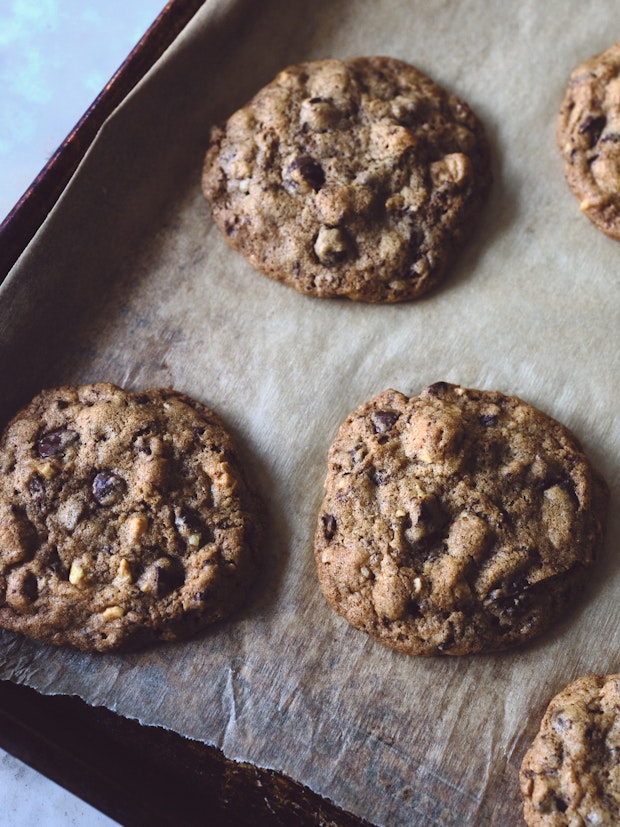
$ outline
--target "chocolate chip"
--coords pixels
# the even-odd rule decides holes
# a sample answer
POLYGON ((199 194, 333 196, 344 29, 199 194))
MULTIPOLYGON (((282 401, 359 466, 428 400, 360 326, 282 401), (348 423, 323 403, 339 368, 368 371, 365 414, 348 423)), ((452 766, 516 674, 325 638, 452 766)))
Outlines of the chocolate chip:
POLYGON ((332 540, 337 530, 337 522, 334 516, 330 514, 327 514, 322 516, 323 527, 325 536, 328 541, 332 540))
POLYGON ((63 453, 68 446, 76 442, 79 438, 78 434, 74 431, 62 428, 54 430, 43 434, 36 443, 37 452, 39 456, 45 458, 57 455, 63 453))
POLYGON ((175 561, 169 558, 162 558, 154 563, 154 589, 155 595, 159 598, 163 597, 180 587, 184 583, 185 575, 182 565, 179 561, 175 561))
POLYGON ((313 249, 317 258, 320 263, 327 267, 333 267, 345 261, 352 252, 352 244, 347 233, 342 228, 323 225, 320 229, 315 241, 313 249))
POLYGON ((21 583, 21 592, 30 602, 34 602, 38 596, 38 582, 36 576, 31 572, 27 572, 24 576, 21 583))
POLYGON ((446 652, 452 649, 456 644, 453 624, 449 622, 449 630, 444 641, 440 643, 437 647, 438 651, 442 652, 446 652))
POLYGON ((532 604, 535 596, 525 577, 515 580, 501 588, 495 589, 489 593, 488 598, 492 606, 502 615, 508 618, 514 618, 519 616, 526 612, 532 604))
POLYGON ((596 727, 592 725, 589 726, 585 728, 585 735, 586 739, 591 741, 595 738, 596 734, 596 727))
POLYGON ((566 801, 554 793, 553 795, 554 801, 555 806, 560 813, 564 813, 568 809, 568 805, 566 801))
POLYGON ((212 532, 207 527, 195 512, 185 506, 177 506, 174 511, 175 515, 174 520, 175 526, 180 536, 187 542, 196 537, 199 539, 201 545, 210 542, 214 539, 212 532))
POLYGON ((391 429, 399 418, 399 414, 393 411, 380 410, 373 414, 373 421, 375 429, 375 433, 383 433, 391 429))
POLYGON ((602 115, 597 117, 589 116, 582 122, 579 128, 579 133, 582 134, 587 133, 589 138, 589 148, 593 148, 599 140, 607 122, 606 116, 602 115))
POLYGON ((298 173, 315 192, 319 190, 323 185, 325 181, 325 174, 321 165, 310 156, 300 156, 292 162, 288 168, 289 177, 293 173, 298 173))
POLYGON ((485 414, 479 417, 480 423, 485 427, 495 423, 498 418, 496 414, 485 414))
POLYGON ((109 506, 120 502, 127 488, 125 481, 117 475, 109 471, 101 471, 95 477, 93 481, 92 488, 93 496, 98 503, 103 506, 109 506))
POLYGON ((601 142, 605 143, 606 142, 611 142, 616 143, 620 142, 620 133, 616 132, 610 132, 601 138, 601 142))
POLYGON ((391 477, 389 471, 382 469, 375 469, 370 472, 370 477, 374 484, 378 486, 384 485, 388 483, 391 477))
POLYGON ((450 383, 444 381, 440 381, 434 383, 427 388, 427 393, 431 396, 440 397, 444 395, 451 387, 450 383))

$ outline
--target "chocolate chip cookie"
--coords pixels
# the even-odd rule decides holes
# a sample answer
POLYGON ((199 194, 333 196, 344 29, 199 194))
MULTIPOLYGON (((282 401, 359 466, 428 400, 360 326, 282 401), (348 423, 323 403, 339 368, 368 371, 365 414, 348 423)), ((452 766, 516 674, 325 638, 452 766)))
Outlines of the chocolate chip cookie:
POLYGON ((241 602, 253 577, 259 533, 254 508, 232 439, 217 416, 205 406, 174 390, 154 389, 134 394, 105 383, 43 391, 7 425, 0 444, 0 626, 45 642, 71 645, 87 652, 134 648, 150 641, 180 639, 229 614, 241 602))
POLYGON ((597 825, 601 827, 617 827, 620 823, 620 674, 606 676, 590 675, 577 679, 553 698, 542 720, 539 731, 521 766, 520 782, 524 803, 524 816, 528 827, 570 827, 574 825, 597 825))
POLYGON ((329 451, 329 465, 315 539, 315 552, 319 581, 328 603, 352 624, 390 647, 413 655, 462 654, 503 649, 526 641, 549 627, 579 593, 602 540, 608 495, 607 485, 589 463, 576 439, 564 426, 519 399, 491 391, 472 390, 439 381, 413 399, 389 389, 359 407, 344 421, 329 451))
POLYGON ((203 192, 211 204, 214 219, 232 247, 241 252, 259 271, 304 293, 320 297, 341 297, 370 302, 395 302, 420 297, 440 281, 457 248, 470 234, 491 179, 489 153, 483 127, 468 105, 405 62, 385 57, 372 57, 343 61, 334 59, 303 63, 286 69, 225 123, 213 130, 202 177, 203 192))
POLYGON ((584 62, 573 71, 559 115, 557 131, 558 144, 563 157, 565 174, 569 187, 578 200, 581 209, 601 231, 620 241, 620 43, 584 62))

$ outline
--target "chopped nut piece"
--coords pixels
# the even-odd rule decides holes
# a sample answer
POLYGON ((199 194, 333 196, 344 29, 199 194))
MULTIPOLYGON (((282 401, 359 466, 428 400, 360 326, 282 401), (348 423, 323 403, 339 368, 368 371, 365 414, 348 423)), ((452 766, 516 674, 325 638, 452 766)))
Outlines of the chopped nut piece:
POLYGON ((234 482, 234 478, 230 474, 231 469, 229 463, 223 462, 218 466, 218 470, 220 477, 220 483, 226 486, 230 486, 234 482))
POLYGON ((39 474, 46 479, 52 478, 56 473, 56 468, 50 461, 43 463, 37 469, 39 474))
POLYGON ((73 585, 79 585, 83 581, 85 577, 85 573, 83 568, 80 564, 73 560, 70 570, 69 575, 69 582, 73 585))
POLYGON ((133 578, 130 566, 126 558, 122 558, 119 565, 117 572, 117 578, 124 581, 128 583, 133 583, 133 578))
POLYGON ((126 519, 124 526, 124 532, 127 543, 130 545, 136 544, 145 533, 148 527, 148 518, 143 514, 132 514, 126 519))
POLYGON ((125 613, 124 609, 120 606, 116 605, 115 606, 109 607, 102 612, 102 617, 105 621, 109 621, 123 617, 125 613))

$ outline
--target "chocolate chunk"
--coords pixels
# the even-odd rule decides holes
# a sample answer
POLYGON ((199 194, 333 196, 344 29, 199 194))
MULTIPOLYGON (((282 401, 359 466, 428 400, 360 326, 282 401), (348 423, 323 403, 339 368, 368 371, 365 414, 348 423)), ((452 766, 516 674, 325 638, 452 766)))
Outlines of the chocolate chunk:
POLYGON ((76 442, 79 438, 77 433, 68 429, 58 429, 42 435, 36 443, 37 452, 40 457, 45 458, 57 455, 63 453, 68 446, 76 442))
POLYGON ((608 119, 603 115, 597 117, 589 116, 580 124, 579 131, 580 134, 587 133, 589 137, 589 145, 591 149, 597 144, 606 125, 608 119))
POLYGON ((327 514, 322 516, 323 527, 325 536, 328 541, 334 538, 337 528, 337 524, 336 520, 333 515, 327 514))
POLYGON ((376 433, 383 433, 391 429, 399 418, 399 414, 393 411, 381 410, 373 414, 373 421, 376 433))
POLYGON ((117 475, 109 471, 101 471, 95 477, 93 481, 92 488, 93 496, 98 503, 103 506, 110 506, 116 504, 121 501, 127 489, 125 481, 117 475))
POLYGON ((291 163, 288 170, 289 174, 297 172, 316 193, 323 185, 325 181, 325 174, 323 169, 319 163, 309 156, 300 156, 291 163))
POLYGON ((533 602, 535 598, 535 592, 528 582, 526 578, 519 578, 501 588, 491 591, 488 598, 491 605, 491 610, 497 611, 508 618, 515 618, 526 612, 533 602))
POLYGON ((169 558, 162 558, 154 563, 154 591, 157 597, 160 598, 165 596, 183 585, 185 578, 185 573, 180 561, 169 558))
POLYGON ((451 389, 452 385, 444 381, 440 381, 434 383, 427 388, 426 393, 432 396, 439 397, 443 395, 449 390, 451 389))
POLYGON ((201 545, 214 540, 213 534, 195 512, 185 506, 177 506, 175 509, 175 516, 174 521, 176 529, 184 541, 194 544, 198 541, 201 545))
POLYGON ((316 256, 320 263, 327 267, 332 267, 346 260, 350 253, 351 249, 351 245, 346 232, 342 229, 338 227, 330 227, 325 225, 320 228, 314 244, 314 251, 316 256))
POLYGON ((555 793, 552 793, 551 800, 552 807, 550 812, 556 812, 565 813, 568 808, 568 805, 566 801, 555 793))

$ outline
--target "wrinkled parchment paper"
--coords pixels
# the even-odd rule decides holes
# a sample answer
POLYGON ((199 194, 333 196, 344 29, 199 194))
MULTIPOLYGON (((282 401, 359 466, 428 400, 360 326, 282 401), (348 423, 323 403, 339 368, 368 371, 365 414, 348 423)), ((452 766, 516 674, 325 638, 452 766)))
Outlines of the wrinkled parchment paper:
POLYGON ((193 641, 135 654, 91 657, 1 635, 1 675, 48 693, 65 693, 221 747, 227 756, 283 772, 377 825, 509 825, 522 823, 516 771, 549 698, 574 677, 590 671, 620 671, 620 573, 617 514, 620 423, 617 413, 620 245, 599 233, 581 214, 565 183, 555 141, 555 120, 569 73, 577 63, 620 38, 616 3, 479 0, 262 0, 209 0, 190 26, 104 128, 67 192, 0 291, 0 415, 4 419, 43 386, 106 379, 134 389, 169 384, 218 409, 237 436, 262 494, 270 529, 261 578, 244 613, 193 641), (316 585, 311 542, 326 469, 326 450, 340 422, 357 404, 390 386, 411 394, 440 379, 519 395, 571 426, 612 487, 608 539, 596 576, 570 617, 542 639, 515 653, 481 657, 414 659, 392 652, 349 626, 327 607, 316 585), (284 66, 301 59, 383 53, 410 61, 468 101, 484 121, 493 147, 495 185, 481 224, 442 289, 416 303, 387 307, 311 299, 260 275, 228 248, 214 227, 198 184, 210 124, 231 113, 284 66))

